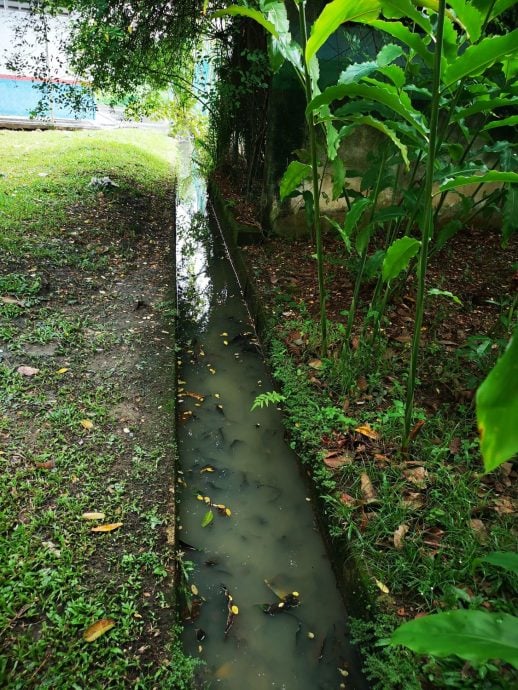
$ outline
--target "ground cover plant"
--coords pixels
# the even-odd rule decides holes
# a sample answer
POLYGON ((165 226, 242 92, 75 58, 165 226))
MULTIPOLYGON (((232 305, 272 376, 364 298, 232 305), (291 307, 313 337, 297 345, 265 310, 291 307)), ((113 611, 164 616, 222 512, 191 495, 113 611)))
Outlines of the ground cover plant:
POLYGON ((174 346, 170 320, 175 308, 167 289, 171 271, 168 247, 172 238, 174 145, 163 135, 130 130, 111 132, 0 132, 2 154, 0 188, 0 431, 1 509, 0 542, 0 685, 7 688, 113 688, 188 687, 193 667, 179 647, 173 603, 174 574, 172 484, 175 446, 169 430, 174 402, 174 346))
MULTIPOLYGON (((377 629, 356 627, 364 645, 374 634, 386 638, 398 620, 446 608, 487 609, 501 613, 493 618, 516 632, 512 594, 516 587, 515 567, 474 573, 475 564, 491 551, 512 552, 516 550, 513 444, 513 422, 499 420, 500 436, 511 438, 498 478, 483 476, 472 399, 476 388, 514 331, 516 297, 513 293, 514 201, 516 182, 514 142, 492 138, 496 129, 514 124, 516 32, 499 34, 493 21, 514 3, 413 3, 400 2, 328 3, 310 28, 305 25, 305 3, 295 2, 300 18, 297 40, 293 39, 284 2, 260 2, 258 9, 233 6, 213 16, 246 16, 260 23, 269 34, 273 70, 285 60, 292 65, 306 91, 308 148, 299 151, 280 182, 280 199, 303 195, 314 233, 314 249, 274 246, 249 252, 264 296, 274 313, 272 359, 296 447, 305 458, 326 502, 332 535, 350 539, 357 563, 367 564, 367 580, 380 591, 380 607, 394 616, 375 616, 377 629), (465 319, 470 310, 448 283, 451 274, 437 263, 429 280, 429 261, 456 238, 464 263, 471 252, 462 245, 481 210, 492 211, 503 201, 503 250, 498 250, 508 280, 495 287, 504 309, 477 334, 477 316, 465 319), (375 60, 346 65, 336 84, 320 92, 317 50, 346 21, 362 22, 388 34, 395 43, 386 43, 375 60), (361 173, 361 191, 350 188, 338 153, 340 142, 352 136, 359 125, 374 127, 387 137, 370 169, 361 173), (322 171, 332 167, 333 198, 344 196, 348 210, 343 221, 330 220, 350 257, 342 258, 335 242, 323 241, 320 223, 322 171), (450 192, 475 184, 468 194, 461 193, 458 210, 446 224, 439 215, 450 192), (451 338, 437 339, 438 325, 446 319, 451 338), (440 356, 442 347, 452 348, 456 362, 450 365, 440 356), (392 205, 380 205, 381 191, 392 190, 392 205), (486 182, 504 183, 489 191, 477 196, 486 182), (411 348, 393 347, 390 336, 411 348), (510 112, 499 116, 495 111, 508 105, 510 112), (441 302, 427 308, 429 297, 441 302), (316 280, 311 262, 316 259, 316 280)), ((474 642, 466 653, 459 640, 456 653, 470 663, 430 661, 420 673, 407 655, 389 648, 368 658, 367 671, 380 687, 511 687, 517 647, 484 657, 476 654, 474 642)), ((510 370, 508 395, 515 410, 515 371, 510 370)), ((490 616, 465 615, 479 631, 490 616)), ((462 614, 449 616, 452 629, 464 627, 462 614)), ((419 627, 424 640, 433 620, 419 627)), ((477 286, 490 287, 483 270, 477 286)), ((426 652, 426 642, 410 647, 426 652)), ((485 456, 487 469, 495 465, 485 456)))

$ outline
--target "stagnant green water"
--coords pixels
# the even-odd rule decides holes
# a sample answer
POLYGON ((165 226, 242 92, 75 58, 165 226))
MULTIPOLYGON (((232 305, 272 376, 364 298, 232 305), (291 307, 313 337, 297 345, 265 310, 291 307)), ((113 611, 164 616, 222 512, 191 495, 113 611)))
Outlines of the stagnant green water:
POLYGON ((274 407, 250 412, 255 396, 273 388, 262 357, 256 345, 252 326, 217 227, 211 230, 204 186, 201 179, 184 179, 177 211, 177 253, 179 300, 179 335, 182 347, 179 375, 181 389, 179 444, 183 486, 180 497, 180 539, 198 550, 185 549, 185 558, 196 564, 187 586, 195 585, 190 619, 185 622, 184 642, 187 651, 206 662, 202 675, 211 688, 230 690, 260 690, 264 689, 309 690, 365 687, 353 663, 346 631, 346 614, 295 456, 285 441, 280 413, 274 407), (239 607, 228 633, 224 634, 231 605, 239 607), (273 604, 277 612, 270 616, 263 611, 263 604, 273 604), (297 592, 297 596, 279 608, 285 594, 297 592), (213 513, 212 522, 203 528, 202 523, 209 510, 213 513), (206 502, 230 508, 230 515, 206 502), (289 602, 301 604, 287 610, 289 602))

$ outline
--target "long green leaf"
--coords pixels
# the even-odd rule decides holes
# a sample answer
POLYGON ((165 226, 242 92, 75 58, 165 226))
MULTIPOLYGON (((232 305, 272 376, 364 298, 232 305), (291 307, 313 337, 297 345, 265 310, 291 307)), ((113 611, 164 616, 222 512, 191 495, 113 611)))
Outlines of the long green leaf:
POLYGON ((350 209, 347 212, 343 230, 348 237, 351 236, 366 209, 371 206, 372 202, 370 198, 364 197, 356 199, 352 204, 350 209))
POLYGON ((477 391, 476 397, 477 419, 481 440, 481 450, 486 472, 491 471, 507 460, 513 457, 518 451, 518 328, 514 334, 504 354, 497 362, 477 391))
POLYGON ((461 176, 450 178, 442 184, 439 189, 435 194, 471 184, 476 184, 493 182, 512 183, 518 183, 518 173, 510 172, 506 172, 493 170, 481 175, 461 176))
POLYGON ((448 3, 454 11, 456 16, 463 26, 467 33, 471 42, 474 43, 481 37, 481 30, 484 20, 482 13, 472 4, 466 0, 448 0, 448 3))
POLYGON ((492 552, 483 557, 475 559, 474 564, 475 567, 482 563, 486 563, 500 567, 508 571, 518 574, 518 553, 514 552, 492 552))
POLYGON ((333 162, 332 167, 332 173, 333 185, 332 196, 333 200, 338 199, 341 195, 344 189, 345 180, 346 172, 344 164, 342 158, 338 155, 333 162))
POLYGON ((428 17, 417 10, 410 0, 381 0, 383 14, 387 19, 402 18, 409 19, 417 25, 421 27, 426 33, 430 34, 432 31, 431 23, 428 17))
POLYGON ((500 659, 518 668, 518 618, 505 613, 491 613, 473 610, 455 610, 423 617, 403 624, 393 633, 390 642, 394 646, 400 644, 416 652, 441 657, 456 656, 473 663, 479 663, 494 659, 500 659))
POLYGON ((408 155, 408 149, 406 145, 402 143, 394 131, 385 123, 369 115, 357 116, 350 119, 359 125, 365 125, 376 129, 386 135, 396 146, 399 150, 404 161, 406 169, 408 170, 410 166, 408 155))
POLYGON ((383 280, 386 282, 390 281, 397 277, 399 273, 408 267, 410 261, 419 251, 421 244, 417 239, 406 236, 394 241, 387 250, 383 263, 382 274, 383 280))
POLYGON ((512 107, 518 105, 518 97, 504 97, 483 99, 481 98, 477 98, 476 102, 469 106, 457 109, 450 119, 451 122, 457 122, 470 116, 478 113, 491 111, 501 107, 512 107))
POLYGON ((306 47, 305 56, 308 63, 318 50, 339 27, 342 24, 347 21, 355 21, 368 23, 379 15, 380 8, 380 4, 379 0, 334 0, 325 6, 321 13, 314 23, 306 47))
POLYGON ((492 122, 487 124, 481 131, 485 131, 501 127, 508 126, 513 126, 518 124, 518 116, 514 115, 500 120, 496 120, 492 122))
POLYGON ((412 107, 408 95, 403 92, 399 93, 393 86, 379 82, 377 86, 362 84, 341 84, 327 88, 324 92, 312 100, 307 107, 308 112, 315 110, 336 100, 340 100, 346 97, 360 97, 367 101, 371 100, 382 104, 394 111, 407 121, 420 132, 422 136, 427 137, 427 130, 423 122, 422 115, 412 107))
POLYGON ((276 38, 279 37, 277 30, 273 24, 269 20, 264 17, 262 13, 257 10, 245 7, 234 5, 232 5, 227 8, 215 12, 210 15, 211 20, 227 16, 238 16, 247 17, 255 21, 266 29, 266 31, 276 38))
POLYGON ((389 34, 411 48, 416 54, 420 56, 427 65, 431 66, 433 57, 432 53, 427 49, 427 45, 420 36, 409 29, 400 22, 388 22, 381 20, 373 20, 370 25, 389 34))
POLYGON ((292 161, 285 172, 280 184, 280 197, 282 201, 293 192, 301 183, 304 180, 311 176, 312 169, 310 165, 302 163, 298 161, 292 161))
POLYGON ((472 77, 480 75, 490 66, 509 55, 517 51, 518 41, 518 28, 508 34, 500 36, 495 36, 484 39, 476 45, 471 46, 451 64, 447 68, 442 76, 443 84, 443 88, 448 88, 454 84, 459 80, 466 77, 472 77))

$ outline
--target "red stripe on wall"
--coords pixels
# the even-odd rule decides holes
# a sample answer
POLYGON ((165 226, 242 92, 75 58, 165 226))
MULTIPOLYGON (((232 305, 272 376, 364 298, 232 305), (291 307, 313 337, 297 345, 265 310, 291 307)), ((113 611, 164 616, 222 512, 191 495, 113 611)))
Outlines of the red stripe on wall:
MULTIPOLYGON (((0 74, 0 80, 30 81, 39 82, 43 83, 46 80, 44 80, 29 76, 25 76, 5 74, 0 74)), ((57 78, 53 78, 49 80, 53 83, 60 83, 74 85, 80 85, 83 83, 78 80, 57 78)))

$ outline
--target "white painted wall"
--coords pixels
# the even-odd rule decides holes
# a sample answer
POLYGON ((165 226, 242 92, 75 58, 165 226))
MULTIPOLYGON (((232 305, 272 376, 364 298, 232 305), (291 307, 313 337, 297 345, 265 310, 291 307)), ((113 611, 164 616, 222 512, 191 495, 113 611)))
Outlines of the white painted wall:
MULTIPOLYGON (((46 53, 52 76, 58 78, 73 78, 68 70, 65 53, 60 48, 62 40, 68 37, 70 17, 64 12, 61 16, 48 18, 49 26, 49 39, 47 47, 42 43, 40 35, 33 31, 28 30, 25 35, 32 47, 24 55, 25 62, 30 63, 30 59, 40 55, 46 53)), ((0 0, 0 74, 15 74, 8 70, 6 64, 9 55, 13 54, 14 36, 14 29, 16 25, 21 25, 28 20, 28 3, 9 0, 0 0)), ((32 76, 30 67, 23 76, 32 76)))

